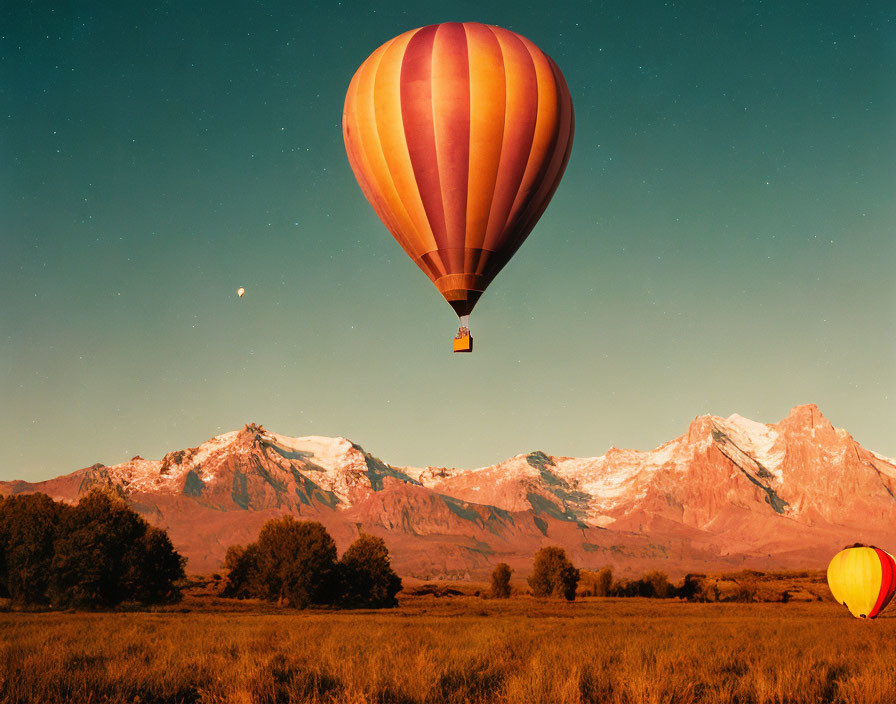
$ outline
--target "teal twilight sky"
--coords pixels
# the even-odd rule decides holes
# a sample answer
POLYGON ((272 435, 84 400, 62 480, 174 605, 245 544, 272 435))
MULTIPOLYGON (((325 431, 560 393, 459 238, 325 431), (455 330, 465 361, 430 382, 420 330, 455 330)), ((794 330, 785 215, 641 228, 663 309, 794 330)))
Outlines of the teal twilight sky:
POLYGON ((610 445, 649 449, 684 432, 694 415, 709 413, 776 422, 794 405, 811 402, 868 448, 896 457, 896 11, 892 2, 594 2, 317 3, 313 2, 75 2, 2 4, 0 22, 0 478, 43 479, 97 462, 113 464, 138 454, 151 459, 253 421, 287 435, 343 435, 392 464, 479 466, 531 449, 579 457, 602 454, 610 445), (499 24, 530 38, 555 59, 568 80, 578 124, 570 164, 554 199, 529 239, 485 294, 471 320, 477 350, 471 355, 450 354, 457 318, 432 285, 397 246, 365 200, 347 163, 340 130, 344 94, 354 70, 379 44, 408 29, 449 19, 499 24))

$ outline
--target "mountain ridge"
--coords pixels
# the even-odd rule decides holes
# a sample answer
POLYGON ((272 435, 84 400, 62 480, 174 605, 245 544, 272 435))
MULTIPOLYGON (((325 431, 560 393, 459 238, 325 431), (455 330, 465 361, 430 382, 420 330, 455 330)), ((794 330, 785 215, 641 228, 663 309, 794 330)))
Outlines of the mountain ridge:
POLYGON ((554 456, 536 449, 478 469, 389 465, 345 437, 284 436, 253 423, 151 461, 138 456, 114 466, 96 464, 44 482, 0 481, 0 494, 43 491, 58 500, 73 501, 97 484, 120 494, 153 523, 167 529, 192 571, 214 571, 229 544, 251 542, 266 519, 287 513, 325 523, 342 549, 362 531, 384 537, 400 574, 425 579, 483 577, 500 560, 525 573, 537 548, 550 544, 563 545, 580 566, 596 568, 611 563, 621 574, 659 568, 674 575, 690 571, 746 567, 821 567, 841 545, 856 541, 887 543, 886 524, 896 518, 896 461, 863 448, 847 431, 835 428, 814 404, 794 407, 784 419, 770 425, 739 417, 697 416, 682 435, 645 452, 611 447, 601 456, 585 458, 554 456))

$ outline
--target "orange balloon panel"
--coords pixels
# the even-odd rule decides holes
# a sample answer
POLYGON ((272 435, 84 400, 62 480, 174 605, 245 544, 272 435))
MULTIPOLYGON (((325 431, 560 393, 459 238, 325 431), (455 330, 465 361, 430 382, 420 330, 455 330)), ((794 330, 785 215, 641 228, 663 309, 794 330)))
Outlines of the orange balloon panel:
POLYGON ((502 28, 475 23, 445 23, 409 31, 382 45, 362 64, 351 81, 345 101, 343 131, 349 161, 365 196, 403 249, 427 275, 459 315, 468 315, 485 289, 521 245, 545 209, 559 183, 569 158, 574 129, 572 102, 564 79, 555 62, 527 39, 502 28))

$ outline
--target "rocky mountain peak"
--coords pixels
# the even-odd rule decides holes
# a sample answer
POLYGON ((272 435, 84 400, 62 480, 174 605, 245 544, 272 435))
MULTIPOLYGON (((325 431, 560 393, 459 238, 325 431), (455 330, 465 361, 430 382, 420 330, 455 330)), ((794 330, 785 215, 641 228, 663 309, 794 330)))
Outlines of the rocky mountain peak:
POLYGON ((702 441, 707 443, 710 441, 712 434, 714 419, 713 415, 705 414, 694 417, 689 426, 685 437, 687 444, 696 444, 702 441))
POLYGON ((794 406, 790 411, 787 417, 783 422, 792 427, 833 429, 833 425, 823 414, 815 403, 794 406))

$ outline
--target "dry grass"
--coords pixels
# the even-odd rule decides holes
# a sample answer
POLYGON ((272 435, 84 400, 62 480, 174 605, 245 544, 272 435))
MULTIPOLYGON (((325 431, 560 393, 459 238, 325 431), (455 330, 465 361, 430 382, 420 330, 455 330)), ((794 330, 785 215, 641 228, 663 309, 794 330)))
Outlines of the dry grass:
POLYGON ((641 704, 865 702, 896 702, 896 618, 856 622, 835 604, 692 604, 674 601, 591 599, 571 604, 539 601, 525 597, 496 601, 465 597, 450 598, 414 597, 391 612, 290 612, 243 603, 239 611, 100 613, 0 613, 0 702, 234 702, 459 703, 463 702, 552 703, 608 702, 641 704))

